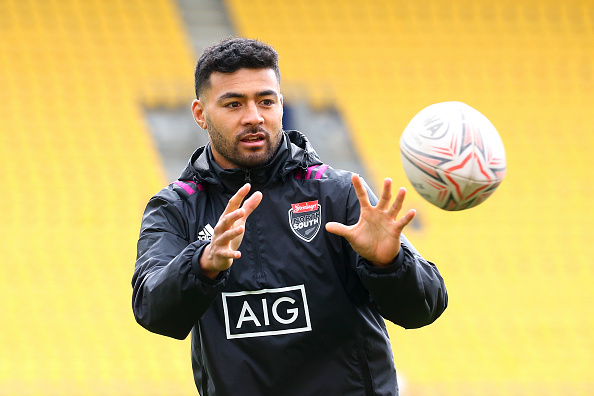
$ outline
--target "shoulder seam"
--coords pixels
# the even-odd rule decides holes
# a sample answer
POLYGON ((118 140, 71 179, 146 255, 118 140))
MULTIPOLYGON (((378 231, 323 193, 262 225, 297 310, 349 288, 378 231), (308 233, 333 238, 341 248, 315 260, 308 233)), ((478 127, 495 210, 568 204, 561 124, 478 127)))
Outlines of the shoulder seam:
POLYGON ((192 181, 185 181, 177 180, 172 183, 172 184, 177 186, 184 190, 188 195, 192 195, 197 191, 203 191, 206 189, 205 188, 201 183, 197 183, 192 181))
POLYGON ((295 178, 301 180, 301 179, 305 180, 316 179, 321 179, 321 178, 329 167, 329 165, 325 164, 316 164, 318 165, 308 166, 307 170, 299 168, 295 174, 295 178), (305 170, 305 175, 304 173, 305 170))

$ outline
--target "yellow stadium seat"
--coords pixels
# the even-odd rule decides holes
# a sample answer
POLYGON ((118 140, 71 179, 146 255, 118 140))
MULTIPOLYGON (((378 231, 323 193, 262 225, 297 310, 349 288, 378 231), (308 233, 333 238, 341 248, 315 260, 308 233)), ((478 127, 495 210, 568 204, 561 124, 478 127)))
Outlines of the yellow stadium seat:
POLYGON ((464 101, 485 114, 499 130, 507 150, 508 176, 494 196, 477 208, 458 213, 444 213, 421 200, 410 187, 409 205, 418 207, 424 228, 409 236, 426 257, 437 262, 449 286, 451 303, 443 318, 428 328, 409 333, 390 326, 397 366, 407 383, 404 395, 499 395, 589 394, 593 385, 588 370, 594 363, 588 334, 594 330, 588 301, 594 297, 589 286, 594 276, 587 249, 594 241, 589 230, 594 220, 589 204, 592 188, 585 177, 594 164, 590 153, 594 147, 594 136, 589 131, 594 120, 591 114, 594 55, 594 14, 591 2, 580 0, 559 3, 554 1, 496 2, 467 0, 398 2, 388 0, 360 1, 254 1, 225 0, 239 34, 272 43, 280 54, 285 95, 288 101, 295 87, 303 86, 313 104, 333 104, 345 118, 356 147, 377 186, 386 175, 409 187, 401 166, 398 143, 403 128, 418 111, 432 103, 453 100, 464 101), (267 23, 252 23, 255 11, 264 13, 267 23))
MULTIPOLYGON (((306 97, 313 107, 335 106, 345 119, 357 149, 376 185, 387 175, 409 188, 408 205, 418 208, 422 229, 408 231, 413 243, 429 259, 438 264, 450 292, 450 307, 433 326, 408 332, 389 325, 397 368, 404 382, 403 396, 452 395, 589 395, 594 384, 591 378, 594 322, 590 306, 594 276, 591 257, 593 213, 589 203, 594 189, 588 178, 593 165, 594 49, 594 6, 587 0, 472 1, 310 0, 224 0, 238 34, 272 43, 279 52, 286 99, 306 97), (413 115, 431 103, 458 99, 482 111, 497 126, 507 150, 508 174, 498 191, 484 204, 467 212, 449 213, 430 206, 411 189, 401 168, 398 144, 400 134, 413 115)), ((166 0, 40 1, 7 0, 0 2, 0 135, 2 273, 0 277, 1 344, 0 349, 0 395, 196 395, 191 374, 188 343, 159 337, 140 328, 132 318, 130 282, 141 213, 148 198, 166 183, 143 113, 143 107, 188 105, 192 97, 193 55, 174 1, 166 0)))

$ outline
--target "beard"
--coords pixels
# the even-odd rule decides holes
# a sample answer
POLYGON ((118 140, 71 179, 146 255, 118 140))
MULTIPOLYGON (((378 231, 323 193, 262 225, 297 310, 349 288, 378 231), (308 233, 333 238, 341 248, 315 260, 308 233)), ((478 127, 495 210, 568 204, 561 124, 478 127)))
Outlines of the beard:
POLYGON ((280 146, 282 135, 282 124, 279 130, 272 134, 260 126, 256 126, 245 128, 238 136, 226 138, 207 117, 207 129, 212 147, 228 162, 237 168, 247 169, 260 167, 268 163, 274 156, 280 146), (265 135, 264 144, 264 148, 252 151, 240 150, 240 141, 251 134, 256 133, 265 135))

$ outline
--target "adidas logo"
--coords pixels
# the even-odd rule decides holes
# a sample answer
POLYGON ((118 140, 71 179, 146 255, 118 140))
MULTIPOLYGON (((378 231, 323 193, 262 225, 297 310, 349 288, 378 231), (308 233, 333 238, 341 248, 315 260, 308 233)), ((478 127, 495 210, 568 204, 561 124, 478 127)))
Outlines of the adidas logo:
POLYGON ((209 224, 208 224, 198 233, 198 237, 197 240, 203 240, 201 241, 211 240, 214 233, 214 231, 213 227, 209 224))

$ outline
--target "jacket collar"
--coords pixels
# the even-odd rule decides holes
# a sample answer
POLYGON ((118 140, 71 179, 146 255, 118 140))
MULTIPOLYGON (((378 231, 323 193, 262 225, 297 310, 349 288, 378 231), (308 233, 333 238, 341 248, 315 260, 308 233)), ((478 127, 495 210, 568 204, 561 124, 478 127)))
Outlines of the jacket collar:
POLYGON ((263 189, 272 185, 280 180, 284 180, 288 174, 298 168, 305 169, 310 166, 322 163, 317 154, 305 136, 297 131, 284 131, 279 149, 271 161, 262 167, 247 169, 222 169, 213 159, 210 143, 197 149, 192 156, 189 163, 180 176, 180 180, 188 180, 218 186, 222 191, 235 192, 248 181, 256 189, 263 189))

